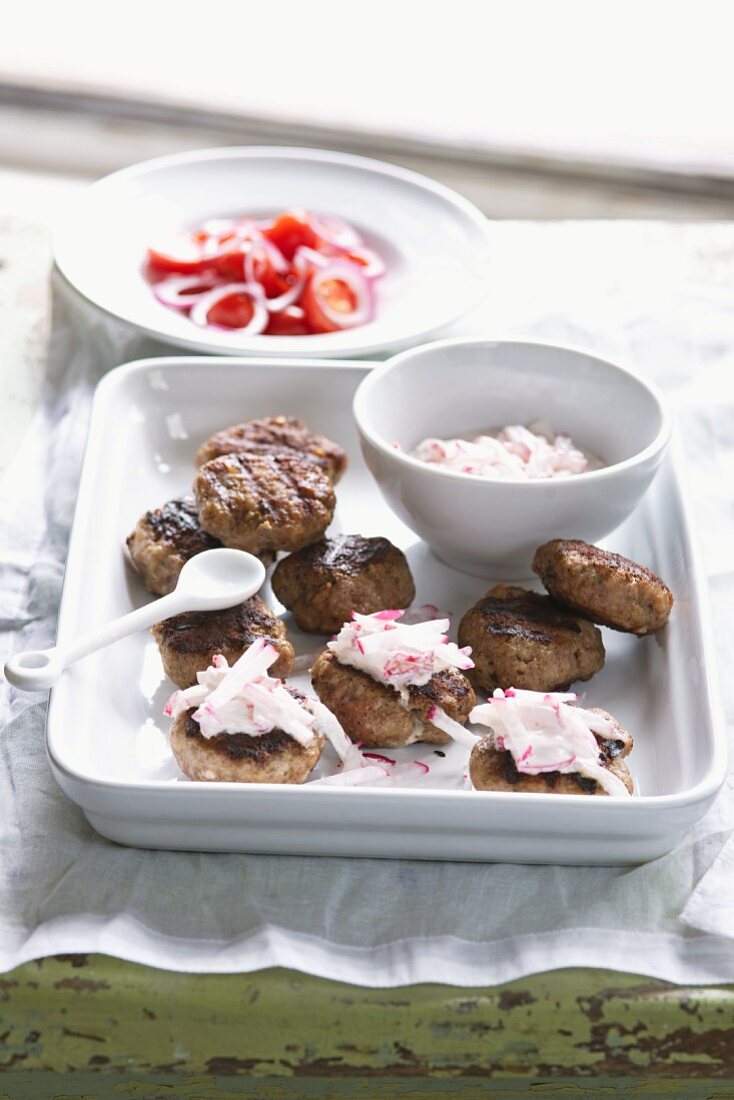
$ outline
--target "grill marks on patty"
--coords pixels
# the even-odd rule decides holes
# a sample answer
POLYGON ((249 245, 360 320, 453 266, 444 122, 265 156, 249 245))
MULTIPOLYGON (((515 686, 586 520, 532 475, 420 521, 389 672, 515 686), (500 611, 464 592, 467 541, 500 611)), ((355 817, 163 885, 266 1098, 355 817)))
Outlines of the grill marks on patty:
POLYGON ((335 497, 332 485, 315 460, 304 454, 284 450, 279 452, 231 454, 213 459, 199 469, 193 488, 202 527, 226 545, 256 553, 264 551, 297 550, 319 539, 334 516, 335 497))
POLYGON ((261 637, 274 644, 286 635, 285 626, 277 616, 268 608, 260 597, 256 595, 236 606, 218 611, 186 612, 161 621, 153 629, 160 644, 167 644, 179 654, 210 650, 213 640, 218 645, 220 650, 241 648, 261 637))
POLYGON ((646 567, 622 556, 581 541, 556 539, 542 546, 535 552, 533 568, 550 594, 593 621, 617 630, 642 636, 659 631, 668 620, 674 601, 672 593, 659 577, 646 567))
POLYGON ((160 507, 146 512, 140 519, 126 541, 130 556, 149 591, 157 595, 166 595, 175 588, 180 572, 186 561, 205 550, 220 546, 221 542, 201 528, 194 498, 190 496, 172 499, 160 507))
POLYGON ((582 629, 577 619, 547 597, 534 592, 500 585, 490 590, 497 595, 488 594, 475 605, 477 612, 484 617, 486 632, 491 635, 522 638, 548 645, 565 640, 568 634, 580 634, 582 629))
POLYGON ((195 462, 198 467, 215 458, 234 453, 251 452, 272 453, 284 449, 311 455, 334 484, 341 478, 347 466, 347 453, 337 444, 325 437, 312 433, 306 424, 297 417, 281 415, 253 420, 230 427, 214 434, 200 447, 195 462))
POLYGON ((321 540, 301 552, 300 561, 319 573, 324 573, 330 576, 338 575, 347 576, 357 575, 367 566, 380 563, 390 556, 395 547, 388 539, 381 537, 366 538, 360 535, 337 534, 321 540))
POLYGON ((201 528, 194 498, 189 495, 168 502, 161 507, 145 513, 144 520, 154 540, 168 542, 180 553, 190 557, 203 550, 220 546, 219 542, 201 528))
POLYGON ((489 694, 497 688, 507 689, 511 687, 544 692, 564 690, 577 680, 587 680, 603 667, 605 654, 600 632, 593 624, 558 604, 549 597, 515 586, 497 585, 465 613, 459 625, 458 636, 460 646, 471 646, 475 668, 468 673, 475 685, 489 694))
POLYGON ((219 611, 183 613, 155 624, 151 632, 158 645, 166 675, 182 689, 197 684, 197 674, 212 665, 215 654, 222 654, 231 667, 254 641, 261 637, 278 651, 278 660, 270 667, 270 675, 283 678, 290 673, 295 655, 293 647, 288 639, 285 624, 267 607, 259 596, 253 596, 240 605, 219 611))
POLYGON ((228 734, 219 734, 212 738, 204 739, 198 723, 193 718, 193 710, 187 712, 184 732, 187 738, 206 740, 210 747, 235 762, 245 760, 252 764, 262 765, 267 758, 282 751, 292 743, 302 748, 281 729, 275 729, 262 735, 254 736, 243 733, 228 734))
POLYGON ((360 535, 337 535, 324 538, 278 562, 272 578, 273 590, 277 598, 293 613, 299 627, 306 631, 329 634, 338 632, 343 624, 351 619, 352 612, 369 614, 386 609, 402 609, 410 605, 415 595, 415 587, 406 556, 385 538, 366 538, 360 535))

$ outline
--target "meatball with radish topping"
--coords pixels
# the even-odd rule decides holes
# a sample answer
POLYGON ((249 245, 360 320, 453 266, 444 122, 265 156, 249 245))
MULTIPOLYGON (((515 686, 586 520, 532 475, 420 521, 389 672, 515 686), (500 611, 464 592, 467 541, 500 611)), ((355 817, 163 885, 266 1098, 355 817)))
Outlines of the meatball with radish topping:
POLYGON ((224 657, 218 656, 210 667, 199 675, 197 685, 175 693, 167 703, 166 714, 173 719, 170 735, 171 750, 182 772, 192 780, 257 783, 303 783, 318 762, 328 732, 323 729, 306 696, 269 675, 268 671, 278 659, 277 650, 259 638, 231 668, 224 657))
POLYGON ((608 713, 597 708, 585 709, 577 705, 578 699, 575 693, 544 693, 511 689, 497 689, 487 703, 477 706, 471 714, 471 721, 492 729, 473 747, 469 770, 474 789, 536 793, 585 794, 625 797, 633 793, 633 782, 624 759, 632 749, 632 738, 608 713))
POLYGON ((411 625, 400 624, 403 611, 385 611, 370 615, 354 614, 316 662, 312 670, 313 685, 319 698, 335 715, 350 738, 371 748, 392 748, 420 741, 442 744, 454 739, 471 746, 476 739, 463 727, 476 700, 472 687, 463 672, 473 666, 468 652, 449 642, 446 633, 449 623, 445 619, 411 625))

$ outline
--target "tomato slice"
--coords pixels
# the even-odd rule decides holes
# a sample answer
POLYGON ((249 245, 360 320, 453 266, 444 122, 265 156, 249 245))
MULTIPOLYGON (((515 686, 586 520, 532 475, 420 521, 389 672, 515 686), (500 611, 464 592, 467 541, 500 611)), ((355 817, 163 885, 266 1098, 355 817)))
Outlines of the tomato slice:
POLYGON ((264 248, 258 249, 256 245, 252 263, 252 270, 255 280, 260 283, 266 298, 276 298, 288 291, 298 277, 296 270, 292 268, 283 273, 277 271, 270 256, 264 248))
POLYGON ((309 335, 311 331, 308 326, 303 309, 296 306, 292 306, 270 315, 268 324, 265 330, 265 335, 282 336, 292 336, 309 335))
POLYGON ((210 266, 216 270, 218 274, 230 281, 235 282, 240 282, 244 281, 244 254, 241 249, 235 248, 230 251, 223 251, 221 254, 213 256, 210 261, 210 266))
POLYGON ((319 238, 306 219, 289 212, 278 217, 269 228, 263 230, 263 235, 277 247, 288 261, 292 260, 298 247, 303 246, 315 248, 319 245, 319 238))
POLYGON ((236 293, 224 298, 214 304, 208 312, 208 321, 212 324, 230 328, 244 328, 253 318, 254 310, 251 299, 247 294, 236 293))
POLYGON ((332 311, 344 314, 345 320, 355 309, 357 303, 352 289, 341 279, 320 280, 316 287, 311 277, 304 291, 301 302, 307 322, 313 332, 320 333, 339 331, 340 327, 325 314, 321 307, 321 303, 325 303, 332 311))
POLYGON ((181 232, 174 235, 170 240, 149 249, 147 255, 148 263, 153 270, 167 273, 174 272, 186 274, 199 272, 210 264, 196 235, 181 232))

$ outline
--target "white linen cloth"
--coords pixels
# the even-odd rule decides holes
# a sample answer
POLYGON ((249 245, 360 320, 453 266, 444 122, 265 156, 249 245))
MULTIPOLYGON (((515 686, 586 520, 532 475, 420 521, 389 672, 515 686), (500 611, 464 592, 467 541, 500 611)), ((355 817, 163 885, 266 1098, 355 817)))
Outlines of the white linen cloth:
MULTIPOLYGON (((672 854, 637 868, 581 868, 174 853, 125 849, 101 839, 52 781, 44 750, 45 699, 3 688, 0 743, 0 970, 49 953, 98 951, 165 968, 193 971, 247 971, 277 964, 373 987, 437 980, 457 985, 490 985, 544 969, 584 966, 613 968, 689 984, 734 981, 734 798, 730 779, 713 809, 672 854)), ((487 304, 456 329, 493 337, 528 336, 585 346, 643 370, 666 388, 677 408, 689 464, 692 501, 713 606, 727 720, 734 718, 734 506, 734 225, 677 226, 637 223, 501 223, 494 227, 494 278, 487 304)), ((51 644, 92 388, 105 368, 161 349, 77 305, 73 313, 57 298, 46 394, 31 430, 0 488, 0 625, 5 651, 51 644)))

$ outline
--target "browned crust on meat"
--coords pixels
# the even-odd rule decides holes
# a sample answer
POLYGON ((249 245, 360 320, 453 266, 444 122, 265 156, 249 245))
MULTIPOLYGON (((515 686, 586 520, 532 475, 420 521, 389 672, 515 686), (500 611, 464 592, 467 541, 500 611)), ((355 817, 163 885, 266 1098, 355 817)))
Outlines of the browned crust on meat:
POLYGON ((458 637, 460 646, 471 646, 475 667, 468 674, 473 683, 486 692, 513 687, 539 691, 565 690, 575 681, 588 680, 603 667, 605 653, 600 631, 589 621, 572 613, 548 597, 514 586, 496 585, 466 613, 459 624, 458 637))
POLYGON ((303 746, 278 728, 261 736, 250 736, 246 734, 221 734, 209 739, 203 737, 191 709, 174 719, 170 732, 170 747, 180 769, 189 779, 203 781, 257 783, 282 783, 297 784, 305 781, 318 761, 324 744, 324 736, 316 731, 311 745, 303 746))
MULTIPOLYGON (((607 792, 596 781, 578 773, 549 772, 542 775, 532 776, 518 772, 511 752, 497 748, 493 733, 489 733, 475 745, 470 756, 469 769, 470 778, 475 789, 482 790, 533 793, 586 794, 607 796, 607 792)), ((600 753, 600 763, 621 780, 629 792, 633 794, 633 781, 624 759, 630 752, 633 742, 630 734, 606 712, 598 708, 592 708, 595 712, 615 722, 615 737, 607 739, 597 736, 600 753)))
POLYGON ((195 502, 191 495, 171 500, 160 507, 146 512, 140 519, 126 541, 130 556, 149 591, 157 595, 169 594, 175 587, 181 570, 186 561, 205 550, 220 546, 220 542, 201 528, 195 502))
POLYGON ((348 459, 344 449, 324 436, 312 433, 304 421, 292 416, 277 416, 252 420, 229 427, 212 435, 198 450, 195 460, 197 467, 205 464, 213 459, 227 454, 257 451, 266 452, 284 448, 311 455, 318 462, 332 482, 336 484, 346 470, 348 459))
POLYGON ((627 558, 579 540, 555 539, 536 550, 532 566, 551 596, 597 623, 622 631, 641 636, 659 631, 668 620, 674 601, 673 595, 659 577, 649 569, 627 558))
POLYGON ((319 656, 312 670, 313 686, 320 699, 335 715, 350 738, 370 748, 393 748, 419 741, 440 744, 446 744, 451 738, 427 720, 432 705, 438 705, 455 721, 464 724, 476 701, 473 688, 459 670, 446 670, 436 674, 425 687, 411 688, 408 708, 403 706, 398 695, 392 688, 380 683, 363 671, 340 664, 333 653, 327 650, 319 656))
POLYGON ((315 460, 299 452, 283 450, 279 452, 231 454, 213 459, 200 468, 194 484, 194 493, 202 527, 226 545, 256 553, 281 550, 298 550, 321 537, 333 517, 335 498, 332 485, 315 460))
POLYGON ((253 596, 240 605, 220 611, 183 613, 155 624, 151 632, 159 647, 166 675, 182 689, 198 683, 196 673, 210 667, 215 654, 222 654, 231 666, 255 640, 261 637, 278 651, 280 657, 270 670, 270 675, 283 678, 289 674, 295 656, 293 647, 288 639, 285 625, 265 604, 259 596, 253 596))
POLYGON ((415 597, 415 587, 406 556, 386 538, 355 535, 337 535, 324 538, 280 561, 272 576, 273 593, 293 613, 300 630, 330 634, 338 631, 345 622, 350 621, 352 612, 369 614, 386 609, 402 609, 408 607, 415 597))

